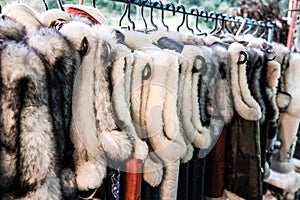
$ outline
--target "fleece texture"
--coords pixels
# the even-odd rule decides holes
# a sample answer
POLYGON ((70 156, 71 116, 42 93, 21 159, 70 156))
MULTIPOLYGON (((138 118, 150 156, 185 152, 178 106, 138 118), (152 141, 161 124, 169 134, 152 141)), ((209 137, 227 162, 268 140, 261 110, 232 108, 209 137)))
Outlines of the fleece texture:
POLYGON ((110 73, 112 84, 112 100, 114 112, 115 113, 118 125, 121 129, 126 130, 130 136, 131 141, 132 140, 134 149, 133 156, 143 161, 147 157, 148 151, 148 147, 146 143, 139 138, 137 134, 131 117, 130 108, 131 81, 132 67, 134 56, 129 48, 122 44, 116 44, 117 51, 115 60, 113 62, 111 70, 111 75, 110 73))
POLYGON ((251 95, 249 89, 246 76, 246 62, 241 62, 248 58, 246 58, 239 53, 245 51, 245 49, 240 43, 234 42, 228 47, 229 55, 230 72, 231 78, 231 87, 233 98, 234 105, 235 109, 240 116, 247 120, 256 120, 260 119, 261 115, 260 108, 258 104, 251 95))
POLYGON ((71 21, 60 29, 60 32, 70 40, 79 52, 82 48, 82 44, 85 43, 86 50, 86 54, 83 55, 80 70, 76 75, 73 93, 73 107, 72 111, 73 117, 71 127, 71 135, 75 148, 74 152, 75 160, 75 166, 76 182, 79 190, 85 190, 98 188, 102 183, 103 179, 106 175, 107 158, 117 161, 122 161, 128 158, 132 152, 132 145, 127 133, 119 128, 116 121, 111 100, 111 95, 110 91, 111 83, 108 77, 115 54, 116 50, 116 42, 113 31, 108 26, 90 26, 80 22, 71 21))
MULTIPOLYGON (((177 185, 178 173, 179 159, 183 156, 186 151, 186 145, 184 139, 181 134, 180 131, 179 119, 177 113, 178 69, 178 59, 176 56, 169 53, 158 48, 152 44, 152 39, 145 34, 141 33, 127 31, 125 33, 125 43, 130 47, 144 52, 151 56, 153 63, 151 70, 151 74, 149 78, 148 94, 146 102, 146 107, 144 112, 142 118, 146 123, 147 136, 153 152, 160 158, 167 167, 164 174, 173 174, 170 176, 164 176, 161 184, 161 188, 171 184, 173 189, 177 185), (174 165, 178 167, 168 169, 168 165, 174 165)), ((168 198, 176 198, 177 192, 172 192, 161 190, 160 192, 161 197, 168 198)))

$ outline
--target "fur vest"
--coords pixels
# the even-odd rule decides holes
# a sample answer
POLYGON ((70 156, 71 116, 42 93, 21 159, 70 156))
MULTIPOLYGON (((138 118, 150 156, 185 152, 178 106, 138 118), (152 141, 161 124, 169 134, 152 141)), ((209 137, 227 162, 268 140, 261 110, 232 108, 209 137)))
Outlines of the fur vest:
POLYGON ((111 99, 111 83, 109 77, 109 70, 111 70, 112 61, 115 60, 116 42, 113 31, 109 27, 95 26, 91 27, 81 22, 70 22, 63 26, 60 30, 74 45, 79 52, 82 47, 82 43, 86 40, 87 52, 83 57, 80 69, 76 75, 73 93, 73 117, 71 127, 71 137, 75 147, 74 153, 75 159, 75 166, 76 182, 79 190, 85 190, 98 188, 102 184, 102 180, 106 175, 107 158, 117 161, 121 161, 129 157, 132 152, 132 145, 127 132, 120 129, 117 124, 115 116, 113 112, 113 107, 111 99))
POLYGON ((0 173, 1 177, 1 196, 10 199, 62 199, 59 177, 57 175, 57 152, 56 135, 53 128, 53 120, 50 109, 50 96, 48 88, 49 74, 46 65, 34 51, 23 43, 18 43, 7 40, 2 43, 1 50, 1 57, 6 59, 1 59, 1 153, 2 160, 0 173))

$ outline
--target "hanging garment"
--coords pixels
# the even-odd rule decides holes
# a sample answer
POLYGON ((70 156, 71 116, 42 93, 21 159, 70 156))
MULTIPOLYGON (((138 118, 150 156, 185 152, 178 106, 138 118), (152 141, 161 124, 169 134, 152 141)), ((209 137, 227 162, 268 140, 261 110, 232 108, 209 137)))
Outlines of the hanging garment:
MULTIPOLYGON (((56 140, 56 134, 53 130, 53 119, 51 116, 49 97, 49 73, 47 63, 44 63, 34 51, 23 43, 9 40, 3 40, 1 47, 1 58, 6 58, 1 60, 1 105, 1 161, 0 168, 1 182, 0 189, 1 197, 5 198, 20 199, 62 199, 59 177, 57 170, 57 160, 58 156, 56 140)), ((6 21, 8 18, 1 18, 6 21)))
POLYGON ((180 72, 181 70, 181 76, 179 86, 180 114, 183 121, 182 125, 184 133, 189 141, 193 143, 193 145, 199 148, 207 148, 210 144, 210 136, 207 128, 202 126, 200 119, 198 97, 197 98, 198 91, 198 87, 199 73, 193 76, 193 64, 197 59, 197 55, 199 55, 199 62, 194 71, 197 72, 202 70, 206 70, 208 67, 204 63, 202 64, 203 59, 201 52, 198 48, 194 46, 188 45, 184 46, 169 38, 162 37, 156 42, 162 47, 168 49, 173 49, 182 54, 183 58, 188 62, 184 65, 181 65, 180 72), (201 67, 206 68, 201 70, 201 67))
POLYGON ((261 155, 260 148, 260 136, 259 121, 248 121, 237 115, 236 115, 228 128, 228 132, 226 160, 226 167, 225 189, 237 195, 238 196, 248 200, 257 200, 262 199, 262 184, 261 180, 262 174, 260 156, 261 155))
POLYGON ((218 141, 212 150, 208 155, 206 158, 205 181, 205 196, 209 197, 210 198, 219 198, 223 196, 224 187, 225 183, 226 165, 226 159, 225 161, 226 151, 227 129, 227 127, 224 127, 218 141))
POLYGON ((48 70, 51 74, 49 75, 50 103, 51 115, 53 119, 53 127, 56 134, 56 138, 59 156, 58 161, 61 165, 59 168, 59 172, 62 176, 61 181, 64 193, 68 199, 76 194, 75 180, 69 179, 74 176, 73 172, 74 168, 73 161, 73 145, 70 139, 69 134, 72 114, 71 113, 73 84, 74 82, 74 76, 78 70, 80 63, 80 53, 75 50, 74 48, 60 33, 53 29, 45 28, 41 28, 36 33, 31 35, 25 39, 26 44, 34 49, 38 54, 47 64, 48 70), (45 45, 40 45, 41 43, 45 43, 45 45))
POLYGON ((153 66, 150 79, 149 92, 147 102, 146 111, 144 114, 146 121, 146 125, 149 141, 155 154, 164 162, 165 166, 164 178, 160 188, 160 198, 176 199, 177 191, 177 182, 179 170, 179 159, 186 153, 186 147, 184 139, 179 131, 180 130, 177 112, 177 96, 178 88, 176 83, 178 79, 178 58, 170 52, 163 51, 154 45, 152 43, 150 38, 146 34, 127 31, 128 32, 124 32, 125 36, 125 43, 132 48, 135 49, 141 50, 151 56, 153 60, 153 66))
POLYGON ((110 82, 108 78, 109 70, 111 67, 111 62, 114 60, 116 40, 112 30, 106 27, 95 26, 91 27, 80 22, 69 22, 63 26, 59 31, 74 43, 76 49, 80 50, 82 41, 86 41, 88 45, 87 53, 84 57, 79 71, 76 76, 73 97, 73 117, 71 129, 71 135, 75 148, 75 162, 76 182, 79 190, 86 190, 100 187, 103 179, 106 175, 107 158, 117 161, 122 161, 128 158, 132 152, 132 146, 127 133, 119 129, 115 120, 111 101, 110 82))
POLYGON ((287 173, 294 170, 294 164, 292 159, 294 152, 297 138, 297 134, 299 123, 299 91, 297 87, 299 85, 298 80, 296 77, 299 76, 299 65, 298 63, 300 58, 299 54, 295 53, 290 55, 289 66, 286 70, 284 75, 285 77, 285 83, 286 90, 291 96, 291 100, 288 106, 285 111, 281 113, 279 121, 279 129, 277 138, 281 143, 279 150, 273 156, 271 163, 271 168, 276 171, 283 173, 287 173))

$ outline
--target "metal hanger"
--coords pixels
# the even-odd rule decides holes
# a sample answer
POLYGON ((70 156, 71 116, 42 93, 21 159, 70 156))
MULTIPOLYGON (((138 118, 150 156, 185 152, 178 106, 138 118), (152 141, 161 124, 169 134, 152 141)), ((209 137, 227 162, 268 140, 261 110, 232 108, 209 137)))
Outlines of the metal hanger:
POLYGON ((58 7, 63 11, 64 11, 63 4, 61 0, 57 0, 58 7))
POLYGON ((96 0, 92 0, 92 5, 95 9, 96 7, 96 0))
MULTIPOLYGON (((150 21, 153 27, 154 27, 154 31, 158 30, 158 28, 156 24, 154 23, 153 18, 153 6, 152 6, 150 10, 150 21)), ((152 5, 155 5, 159 3, 158 2, 156 2, 152 5)))
POLYGON ((215 12, 216 11, 213 11, 209 13, 209 18, 210 16, 213 20, 214 21, 215 21, 213 29, 210 31, 210 34, 214 33, 217 29, 218 25, 218 18, 220 14, 215 12))
MULTIPOLYGON (((122 15, 119 21, 119 25, 121 28, 122 21, 124 18, 127 12, 127 18, 130 23, 131 23, 133 31, 135 28, 135 24, 133 20, 131 20, 130 14, 131 10, 130 8, 130 4, 129 0, 126 1, 126 6, 122 15)), ((128 30, 130 30, 130 26, 127 26, 128 30)))
POLYGON ((248 25, 248 28, 247 29, 243 31, 242 35, 242 39, 244 39, 245 35, 249 33, 252 29, 254 24, 254 21, 248 18, 245 18, 245 23, 249 24, 248 25))
MULTIPOLYGON (((199 14, 200 17, 205 17, 205 22, 209 21, 208 20, 208 16, 209 18, 208 13, 208 11, 204 9, 202 9, 199 14), (206 16, 203 15, 204 13, 205 15, 206 16)), ((199 32, 200 30, 200 34, 196 34, 199 36, 203 35, 205 36, 209 35, 205 32, 201 33, 203 32, 198 28, 198 23, 196 23, 196 27, 199 32)), ((197 17, 198 19, 198 16, 197 17)))
POLYGON ((176 5, 176 9, 177 13, 181 8, 183 11, 183 16, 181 24, 177 27, 177 32, 179 32, 180 27, 184 24, 185 20, 186 11, 184 6, 182 5, 178 5, 177 7, 176 5))
POLYGON ((160 1, 159 1, 161 12, 161 21, 163 25, 167 30, 168 31, 169 31, 169 27, 165 24, 164 19, 164 6, 162 2, 160 1))
POLYGON ((141 14, 145 27, 144 32, 147 32, 148 27, 147 29, 147 24, 146 20, 144 16, 144 6, 146 2, 147 4, 148 0, 143 0, 145 1, 140 0, 139 5, 140 6, 142 6, 141 10, 141 14))
POLYGON ((47 2, 44 0, 42 0, 43 3, 46 11, 50 9, 49 8, 47 2))
MULTIPOLYGON (((199 12, 197 9, 193 8, 189 10, 191 11, 189 13, 191 14, 187 14, 186 17, 186 28, 193 33, 191 34, 194 35, 194 31, 189 25, 188 19, 189 17, 187 16, 194 14, 192 13, 196 11, 198 13, 196 13, 198 16, 199 12)), ((196 25, 198 23, 197 20, 197 16, 196 19, 196 25)))

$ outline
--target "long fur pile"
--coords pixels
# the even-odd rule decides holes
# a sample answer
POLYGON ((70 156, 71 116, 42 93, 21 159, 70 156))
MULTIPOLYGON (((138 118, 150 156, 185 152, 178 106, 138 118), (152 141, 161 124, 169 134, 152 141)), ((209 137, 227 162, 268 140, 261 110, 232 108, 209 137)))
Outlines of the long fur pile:
POLYGON ((47 71, 44 64, 34 51, 23 44, 6 41, 2 48, 2 54, 1 69, 2 79, 1 116, 2 130, 1 141, 2 145, 1 150, 1 161, 1 179, 2 181, 1 188, 4 192, 3 196, 15 199, 61 199, 61 193, 59 179, 57 175, 57 155, 56 151, 57 145, 55 141, 55 133, 53 130, 51 113, 49 105, 49 97, 47 81, 47 71), (20 189, 15 190, 16 187, 20 189))
POLYGON ((117 161, 121 161, 128 158, 132 152, 132 145, 127 133, 118 127, 114 116, 110 90, 111 83, 108 77, 112 62, 115 58, 116 46, 116 42, 112 30, 107 27, 96 26, 92 27, 80 22, 69 22, 60 29, 60 32, 64 34, 68 39, 72 41, 76 49, 79 51, 83 40, 87 40, 88 44, 87 54, 82 59, 80 70, 77 74, 75 81, 73 96, 73 118, 71 128, 71 135, 75 148, 75 164, 76 182, 80 190, 85 190, 98 188, 102 183, 102 181, 106 174, 107 157, 117 161))

